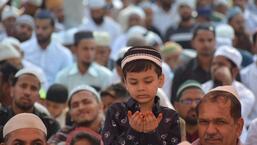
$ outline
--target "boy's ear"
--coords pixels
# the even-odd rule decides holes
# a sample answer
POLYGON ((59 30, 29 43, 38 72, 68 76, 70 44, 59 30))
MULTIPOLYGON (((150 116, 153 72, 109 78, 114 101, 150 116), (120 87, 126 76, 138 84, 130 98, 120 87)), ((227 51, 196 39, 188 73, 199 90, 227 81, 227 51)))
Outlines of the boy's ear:
POLYGON ((159 88, 163 88, 162 87, 164 83, 165 77, 163 73, 161 74, 163 75, 159 76, 159 88))

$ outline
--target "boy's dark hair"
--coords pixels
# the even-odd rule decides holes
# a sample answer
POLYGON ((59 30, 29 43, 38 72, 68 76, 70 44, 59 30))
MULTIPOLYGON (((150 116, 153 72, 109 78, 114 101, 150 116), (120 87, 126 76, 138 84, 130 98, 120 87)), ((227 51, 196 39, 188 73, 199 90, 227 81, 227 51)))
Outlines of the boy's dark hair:
POLYGON ((132 47, 127 51, 122 59, 122 65, 121 63, 123 73, 123 77, 126 78, 127 73, 130 72, 141 72, 146 71, 153 68, 159 77, 162 73, 161 59, 161 55, 159 51, 151 47, 147 46, 135 46, 133 47, 132 47))
POLYGON ((108 95, 109 96, 110 96, 116 99, 123 98, 121 99, 125 98, 124 99, 128 97, 129 97, 129 93, 128 92, 124 86, 122 84, 118 83, 119 84, 114 84, 106 88, 105 90, 100 93, 100 95, 102 98, 108 95))
POLYGON ((221 103, 221 101, 219 100, 223 99, 224 101, 222 103, 227 103, 227 101, 230 101, 230 113, 233 119, 236 120, 240 119, 241 117, 241 105, 239 101, 236 96, 235 96, 231 93, 226 92, 222 91, 214 91, 209 93, 202 99, 198 105, 196 111, 198 117, 199 115, 199 111, 201 104, 208 102, 217 103, 221 103))
POLYGON ((55 26, 55 22, 54 15, 49 11, 44 9, 40 9, 42 10, 37 11, 35 15, 35 19, 49 19, 50 21, 51 26, 55 27, 53 26, 55 26))
POLYGON ((66 103, 68 98, 68 91, 67 87, 63 86, 65 85, 59 84, 54 84, 50 86, 47 92, 46 96, 46 100, 47 100, 58 103, 66 103))
POLYGON ((128 63, 126 65, 122 70, 123 72, 123 77, 126 78, 127 73, 130 72, 141 72, 146 71, 153 68, 155 72, 156 72, 158 76, 161 76, 162 72, 162 69, 157 65, 151 61, 147 60, 143 60, 143 59, 141 60, 135 60, 128 63))
POLYGON ((88 133, 84 132, 80 132, 74 136, 71 141, 70 145, 73 145, 80 140, 85 140, 89 141, 91 145, 100 145, 101 141, 92 135, 88 133))
POLYGON ((93 33, 90 31, 80 31, 74 34, 74 45, 77 46, 81 40, 86 39, 94 39, 93 33))
POLYGON ((200 30, 206 30, 211 32, 215 35, 214 36, 216 35, 214 26, 210 25, 212 24, 206 23, 202 23, 204 24, 199 24, 195 27, 193 31, 193 35, 192 40, 195 38, 200 30))

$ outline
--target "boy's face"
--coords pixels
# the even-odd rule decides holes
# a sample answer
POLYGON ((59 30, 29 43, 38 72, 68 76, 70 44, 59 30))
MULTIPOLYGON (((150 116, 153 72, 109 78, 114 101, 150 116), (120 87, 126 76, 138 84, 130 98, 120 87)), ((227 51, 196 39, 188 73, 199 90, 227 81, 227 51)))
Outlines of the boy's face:
POLYGON ((57 103, 52 101, 46 100, 46 106, 48 110, 52 117, 56 118, 57 117, 61 114, 64 109, 65 109, 66 105, 65 103, 57 103))
POLYGON ((125 79, 125 85, 132 98, 136 100, 139 104, 144 104, 152 103, 157 92, 157 89, 162 87, 162 86, 164 82, 164 77, 163 73, 162 75, 158 77, 157 73, 155 72, 153 67, 143 72, 128 72, 125 79))

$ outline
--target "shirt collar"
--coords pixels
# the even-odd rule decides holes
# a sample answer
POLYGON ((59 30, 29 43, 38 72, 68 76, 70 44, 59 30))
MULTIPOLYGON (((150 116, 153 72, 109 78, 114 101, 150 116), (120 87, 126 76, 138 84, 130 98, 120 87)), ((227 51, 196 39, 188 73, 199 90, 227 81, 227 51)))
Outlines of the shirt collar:
MULTIPOLYGON (((94 63, 92 63, 89 68, 87 72, 85 72, 95 77, 99 76, 97 74, 96 68, 95 70, 96 64, 94 63)), ((73 64, 73 65, 70 71, 69 70, 69 75, 71 75, 80 74, 78 68, 77 63, 73 64)))
MULTIPOLYGON (((140 106, 137 102, 137 101, 132 98, 130 98, 127 103, 128 110, 131 110, 132 112, 133 113, 137 111, 140 111, 140 106)), ((154 100, 154 102, 153 106, 152 111, 156 117, 158 116, 161 111, 160 104, 160 100, 158 96, 156 96, 154 100)))

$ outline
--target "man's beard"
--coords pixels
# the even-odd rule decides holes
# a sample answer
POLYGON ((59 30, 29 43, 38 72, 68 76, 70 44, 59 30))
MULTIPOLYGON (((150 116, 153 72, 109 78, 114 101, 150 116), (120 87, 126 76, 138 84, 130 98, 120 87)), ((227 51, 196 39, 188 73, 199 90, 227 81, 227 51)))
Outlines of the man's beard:
POLYGON ((82 64, 85 68, 89 68, 92 63, 93 62, 82 62, 82 64))
POLYGON ((45 37, 43 37, 39 35, 37 35, 37 40, 39 44, 45 44, 50 42, 51 38, 51 36, 45 37))
POLYGON ((30 39, 30 37, 23 33, 21 33, 17 35, 16 38, 21 42, 23 42, 30 39))
POLYGON ((27 105, 20 103, 17 101, 14 102, 17 107, 25 112, 26 112, 32 109, 34 105, 32 104, 27 104, 27 105))
POLYGON ((182 16, 181 19, 182 22, 189 22, 187 21, 191 20, 192 17, 188 15, 186 16, 182 16))
POLYGON ((185 120, 186 124, 188 124, 192 126, 194 126, 198 124, 198 122, 196 118, 188 117, 186 117, 185 120))
POLYGON ((189 111, 187 117, 186 115, 185 120, 186 124, 188 124, 192 126, 194 126, 198 124, 198 123, 196 115, 196 111, 197 110, 193 109, 189 111), (189 114, 194 112, 195 116, 191 117, 193 116, 189 114))
POLYGON ((103 23, 104 19, 103 15, 102 17, 96 18, 92 18, 94 22, 98 25, 101 25, 103 23))
POLYGON ((214 79, 213 81, 214 85, 213 83, 213 88, 220 86, 224 85, 223 84, 221 81, 214 79))

